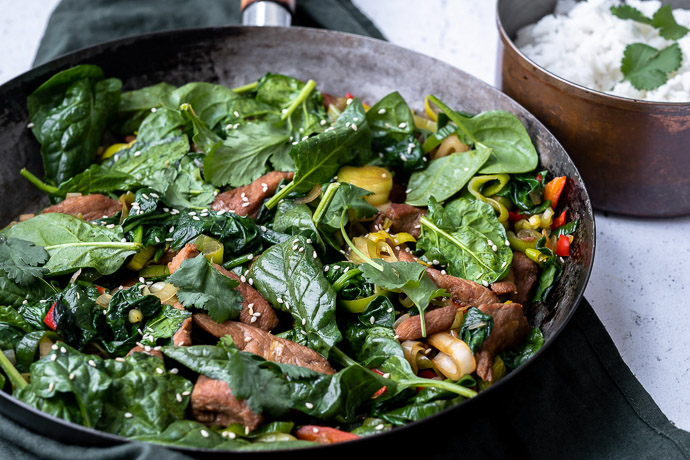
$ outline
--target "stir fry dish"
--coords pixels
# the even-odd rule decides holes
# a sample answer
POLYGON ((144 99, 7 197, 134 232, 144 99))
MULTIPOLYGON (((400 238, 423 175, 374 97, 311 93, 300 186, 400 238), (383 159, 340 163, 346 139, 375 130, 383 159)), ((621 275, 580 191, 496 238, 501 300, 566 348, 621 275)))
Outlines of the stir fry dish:
POLYGON ((237 89, 199 81, 176 87, 165 82, 127 92, 97 66, 82 65, 57 73, 28 97, 29 127, 40 144, 45 178, 23 169, 20 173, 48 196, 51 206, 20 216, 0 233, 0 388, 27 404, 66 421, 133 439, 177 446, 236 450, 290 448, 355 440, 433 415, 485 390, 533 356, 545 341, 540 330, 527 321, 534 306, 546 301, 567 262, 578 221, 568 218, 567 179, 539 169, 537 152, 522 122, 509 112, 491 111, 475 114, 456 111, 431 94, 423 102, 423 110, 415 113, 397 91, 375 102, 320 93, 313 82, 272 73, 237 89))

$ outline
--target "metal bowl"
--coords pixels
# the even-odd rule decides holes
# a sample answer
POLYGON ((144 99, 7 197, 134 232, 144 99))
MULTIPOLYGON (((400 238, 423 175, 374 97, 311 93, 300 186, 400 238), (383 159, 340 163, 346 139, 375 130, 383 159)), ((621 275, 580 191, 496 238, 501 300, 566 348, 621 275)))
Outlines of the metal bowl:
MULTIPOLYGON (((553 13, 556 0, 498 0, 497 20, 500 37, 498 56, 497 86, 541 120, 564 146, 577 166, 588 188, 595 208, 628 215, 653 217, 690 215, 690 156, 687 151, 690 144, 690 103, 649 102, 613 96, 577 85, 549 72, 525 56, 512 41, 519 29, 553 13)), ((690 0, 661 1, 676 7, 690 8, 690 0)))
MULTIPOLYGON (((321 91, 339 95, 349 91, 370 103, 397 89, 415 110, 423 110, 424 95, 434 93, 452 107, 470 112, 498 109, 512 112, 523 122, 540 155, 540 165, 555 174, 569 177, 563 199, 569 203, 570 216, 581 221, 566 269, 547 305, 537 304, 527 312, 531 324, 542 328, 547 341, 539 354, 547 350, 575 312, 588 281, 593 262, 595 238, 594 218, 588 195, 577 169, 561 146, 542 124, 527 111, 495 88, 445 63, 382 41, 348 34, 313 29, 227 27, 166 32, 124 39, 78 51, 31 70, 0 87, 0 155, 3 159, 0 171, 0 186, 6 199, 0 200, 0 225, 4 225, 23 210, 35 207, 42 194, 18 174, 22 166, 38 173, 41 169, 40 148, 27 126, 26 97, 55 72, 83 63, 100 64, 107 76, 120 78, 127 90, 164 81, 177 85, 192 81, 208 81, 233 87, 251 82, 268 72, 278 72, 304 79, 313 78, 321 91)), ((475 418, 491 412, 489 404, 522 373, 523 366, 477 396, 439 414, 394 430, 337 447, 338 451, 385 446, 405 453, 410 433, 437 433, 455 426, 439 422, 440 418, 458 418, 475 407, 475 418)), ((129 442, 124 438, 70 423, 36 410, 0 391, 0 412, 35 431, 49 437, 74 444, 101 446, 129 442)), ((186 453, 206 458, 225 458, 228 453, 199 449, 179 448, 186 453)), ((307 449, 312 455, 324 453, 322 448, 307 449)), ((452 439, 459 435, 453 430, 452 439)))

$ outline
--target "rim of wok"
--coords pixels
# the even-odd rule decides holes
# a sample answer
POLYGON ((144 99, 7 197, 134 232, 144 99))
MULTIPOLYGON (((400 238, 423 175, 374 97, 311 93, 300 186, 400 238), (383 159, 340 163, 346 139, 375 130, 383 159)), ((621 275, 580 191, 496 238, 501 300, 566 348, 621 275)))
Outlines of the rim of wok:
MULTIPOLYGON (((155 72, 144 76, 127 68, 111 69, 121 61, 112 62, 110 56, 132 53, 132 68, 139 66, 155 67, 147 52, 168 45, 190 47, 193 42, 203 56, 180 54, 175 71, 182 75, 200 71, 189 66, 211 66, 208 82, 231 84, 226 80, 238 78, 227 73, 228 64, 216 66, 212 59, 226 58, 230 61, 236 56, 224 49, 232 39, 251 42, 252 52, 258 54, 278 49, 283 52, 279 60, 259 64, 265 71, 243 81, 237 82, 237 86, 253 81, 270 71, 294 76, 314 78, 320 91, 329 92, 329 88, 350 82, 349 90, 359 92, 360 83, 346 74, 333 74, 331 78, 309 77, 311 68, 293 62, 299 76, 283 68, 297 47, 312 47, 317 54, 324 47, 334 53, 330 56, 320 55, 321 59, 341 61, 347 52, 363 57, 368 56, 376 61, 400 66, 395 62, 410 60, 417 64, 418 75, 394 75, 403 83, 384 77, 361 91, 385 91, 376 97, 400 90, 399 86, 414 77, 422 84, 434 78, 458 77, 473 87, 472 97, 481 99, 472 103, 481 105, 492 102, 482 110, 505 109, 517 115, 525 125, 540 154, 540 168, 544 156, 555 155, 562 163, 552 160, 549 168, 566 168, 572 195, 564 197, 572 204, 579 204, 580 222, 575 242, 587 235, 587 241, 582 241, 577 254, 580 264, 568 263, 561 278, 551 294, 551 299, 562 301, 548 321, 559 321, 545 336, 545 343, 530 360, 475 397, 423 419, 348 443, 347 446, 363 447, 372 442, 386 441, 390 436, 432 421, 445 414, 485 400, 512 381, 515 376, 541 356, 571 319, 580 303, 592 269, 596 232, 590 200, 578 171, 559 143, 539 121, 513 100, 493 87, 459 69, 436 59, 381 40, 335 31, 295 27, 290 28, 230 26, 176 30, 139 35, 107 42, 75 51, 53 60, 20 75, 0 86, 0 99, 16 99, 24 109, 23 118, 0 111, 0 133, 8 128, 7 121, 16 123, 23 119, 24 136, 29 135, 37 155, 40 146, 27 128, 26 96, 50 76, 59 71, 81 63, 93 63, 102 66, 106 76, 123 79, 123 91, 166 80, 170 65, 157 76, 155 72), (563 285, 573 277, 572 271, 580 271, 573 279, 578 280, 576 289, 563 285), (539 145, 546 141, 550 151, 541 152, 539 145), (568 289, 568 299, 559 297, 564 289, 568 289)), ((33 431, 54 439, 92 446, 104 446, 135 442, 128 438, 72 423, 38 410, 0 390, 0 412, 33 431), (30 425, 29 421, 48 422, 48 426, 30 425)), ((158 444, 164 447, 192 455, 201 453, 219 456, 231 452, 235 454, 323 453, 330 446, 322 445, 305 448, 250 451, 220 450, 158 444)), ((438 92, 439 96, 452 107, 467 110, 462 100, 467 95, 438 92)), ((412 108, 420 109, 424 100, 411 100, 401 92, 412 108)), ((247 72, 246 67, 256 67, 257 62, 242 63, 240 73, 247 72)), ((0 215, 3 226, 15 216, 0 215)), ((360 65, 360 61, 341 64, 344 68, 360 65)), ((418 90, 423 94, 432 93, 422 85, 418 90)), ((386 69, 376 68, 376 76, 382 75, 386 69)), ((194 81, 194 77, 188 77, 185 82, 194 81)), ((165 54, 174 61, 169 50, 165 54)), ((6 173, 19 175, 17 170, 6 173)))

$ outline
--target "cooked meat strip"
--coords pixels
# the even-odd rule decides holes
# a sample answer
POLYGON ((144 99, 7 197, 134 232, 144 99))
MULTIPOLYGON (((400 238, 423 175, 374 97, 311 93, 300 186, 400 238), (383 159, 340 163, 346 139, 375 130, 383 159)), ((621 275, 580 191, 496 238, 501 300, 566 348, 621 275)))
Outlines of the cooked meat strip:
POLYGON ((391 233, 396 233, 405 232, 418 239, 421 233, 420 222, 420 218, 427 214, 426 210, 406 204, 391 203, 387 209, 379 214, 370 227, 370 231, 374 232, 383 227, 387 218, 391 224, 389 229, 391 233))
POLYGON ((192 318, 188 316, 183 322, 179 329, 175 333, 172 338, 173 345, 178 346, 192 346, 192 318))
POLYGON ((220 338, 226 335, 230 335, 238 349, 261 356, 266 360, 305 367, 321 373, 334 374, 335 372, 326 359, 315 351, 292 341, 275 336, 256 327, 235 321, 227 321, 220 324, 215 322, 206 314, 193 314, 194 324, 213 336, 220 338))
POLYGON ((268 332, 277 326, 279 321, 270 303, 255 289, 246 281, 242 281, 240 277, 233 272, 227 270, 220 265, 214 264, 215 268, 221 273, 228 277, 241 282, 237 289, 244 299, 240 313, 239 321, 246 324, 250 324, 268 332))
POLYGON ((524 254, 520 252, 514 252, 511 266, 511 270, 514 271, 516 283, 516 294, 509 295, 509 299, 516 303, 524 305, 528 304, 530 292, 538 279, 539 266, 524 254))
POLYGON ((188 243, 175 255, 171 262, 168 263, 168 269, 171 275, 178 269, 185 260, 196 257, 199 253, 196 247, 192 244, 188 243))
MULTIPOLYGON (((472 306, 477 307, 483 304, 488 304, 501 302, 498 296, 489 289, 473 281, 467 280, 442 273, 438 270, 433 268, 427 268, 426 272, 437 287, 447 290, 454 302, 462 306, 472 306)), ((404 261, 412 262, 417 260, 414 256, 404 250, 402 246, 397 255, 399 260, 404 261)))
MULTIPOLYGON (((261 294, 245 281, 243 282, 239 276, 217 264, 213 266, 222 274, 232 279, 241 282, 237 288, 243 298, 242 310, 240 312, 239 320, 244 323, 253 325, 265 331, 269 331, 276 327, 279 321, 271 305, 265 300, 261 294)), ((168 265, 169 270, 172 275, 181 265, 184 260, 195 257, 200 253, 193 244, 187 244, 173 259, 168 265)))
POLYGON ((122 209, 122 205, 118 200, 109 198, 101 194, 90 194, 92 195, 77 196, 68 198, 57 204, 44 209, 41 213, 61 213, 76 216, 81 215, 84 221, 92 221, 106 217, 111 217, 118 213, 122 209))
POLYGON ((511 264, 508 274, 503 280, 495 282, 490 285, 491 290, 498 295, 517 294, 517 287, 515 283, 515 278, 514 267, 512 263, 511 264))
POLYGON ((217 211, 223 210, 228 211, 232 211, 241 216, 250 215, 254 215, 259 209, 264 199, 274 194, 279 184, 282 179, 291 180, 294 174, 290 172, 273 171, 255 180, 255 181, 246 186, 242 186, 225 192, 218 195, 212 204, 211 209, 217 211))
MULTIPOLYGON (((448 330, 451 326, 455 318, 457 310, 457 305, 452 304, 447 306, 426 312, 424 314, 426 333, 427 336, 439 332, 448 330)), ((411 340, 416 340, 422 338, 422 334, 420 316, 416 315, 409 318, 404 321, 395 329, 395 333, 400 341, 411 340)))
POLYGON ((494 357, 503 351, 514 347, 520 344, 529 331, 529 327, 528 322, 523 312, 522 305, 510 302, 512 303, 497 303, 482 305, 479 308, 482 312, 493 317, 494 323, 493 328, 491 333, 475 356, 477 360, 477 373, 484 381, 492 381, 493 377, 493 369, 494 357))
POLYGON ((178 253, 180 251, 175 251, 169 249, 163 253, 156 263, 162 265, 166 265, 170 263, 178 253))
POLYGON ((126 357, 130 356, 135 353, 142 352, 140 353, 145 353, 162 360, 163 359, 163 355, 161 351, 160 350, 156 350, 151 347, 147 350, 143 347, 137 345, 131 349, 127 354, 126 357))
POLYGON ((262 416, 253 412, 249 407, 246 400, 239 401, 233 395, 226 382, 209 378, 201 374, 195 383, 190 400, 191 414, 193 419, 208 426, 218 425, 225 426, 235 423, 241 423, 251 432, 262 422, 262 416))

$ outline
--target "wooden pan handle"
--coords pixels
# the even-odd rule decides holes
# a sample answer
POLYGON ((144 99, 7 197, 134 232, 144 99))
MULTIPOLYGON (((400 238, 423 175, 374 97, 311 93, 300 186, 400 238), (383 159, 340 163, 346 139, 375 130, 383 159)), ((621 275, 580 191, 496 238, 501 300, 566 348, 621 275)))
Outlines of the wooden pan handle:
POLYGON ((250 5, 257 2, 266 1, 270 1, 281 5, 287 9, 291 14, 295 14, 295 6, 296 0, 242 0, 241 5, 241 11, 243 11, 250 5))

